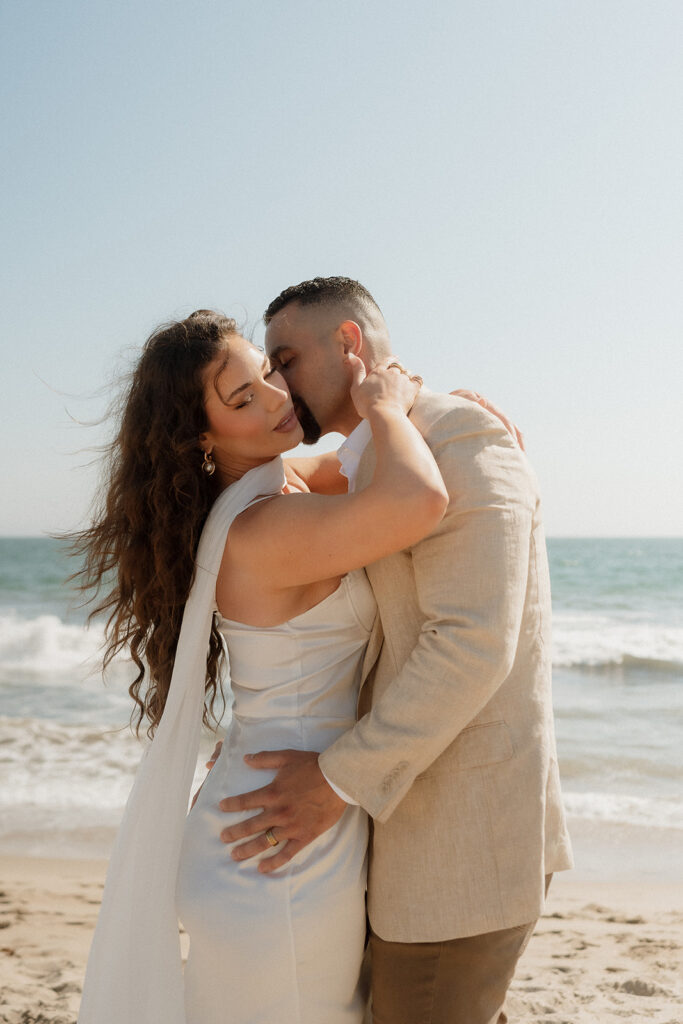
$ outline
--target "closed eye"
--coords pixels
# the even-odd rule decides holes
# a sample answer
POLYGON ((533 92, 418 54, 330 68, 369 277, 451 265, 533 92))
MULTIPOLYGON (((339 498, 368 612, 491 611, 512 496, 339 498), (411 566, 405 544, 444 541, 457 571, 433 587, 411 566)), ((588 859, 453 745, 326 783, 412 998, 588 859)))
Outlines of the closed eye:
POLYGON ((254 397, 254 393, 250 393, 243 401, 238 404, 233 406, 234 409, 240 409, 246 406, 251 403, 254 397))
MULTIPOLYGON (((268 379, 274 374, 279 371, 279 366, 269 363, 264 365, 262 372, 264 381, 268 379)), ((240 409, 246 406, 252 402, 254 398, 254 393, 251 392, 239 403, 233 406, 234 409, 240 409)))

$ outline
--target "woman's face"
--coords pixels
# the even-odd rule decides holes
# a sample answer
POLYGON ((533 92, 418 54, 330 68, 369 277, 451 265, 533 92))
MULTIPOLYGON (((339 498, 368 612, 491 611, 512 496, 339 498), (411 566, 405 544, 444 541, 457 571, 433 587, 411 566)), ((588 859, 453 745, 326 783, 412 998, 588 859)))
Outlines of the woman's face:
POLYGON ((243 337, 231 336, 224 351, 209 364, 204 373, 204 401, 209 428, 200 438, 202 449, 211 454, 222 477, 227 480, 236 478, 255 466, 259 465, 296 446, 303 439, 303 431, 296 417, 288 389, 281 374, 272 368, 268 358, 243 337))

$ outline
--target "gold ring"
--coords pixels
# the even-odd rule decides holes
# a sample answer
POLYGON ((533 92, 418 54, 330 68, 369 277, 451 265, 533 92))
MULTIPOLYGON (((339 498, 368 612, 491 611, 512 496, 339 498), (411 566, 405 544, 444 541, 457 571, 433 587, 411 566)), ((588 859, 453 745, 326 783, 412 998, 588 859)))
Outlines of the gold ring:
POLYGON ((274 836, 272 828, 268 828, 265 832, 265 836, 268 842, 271 847, 275 847, 279 844, 279 840, 274 836))
POLYGON ((414 376, 410 376, 410 380, 415 383, 416 383, 420 386, 422 386, 424 382, 422 377, 418 375, 412 375, 414 376))
POLYGON ((386 369, 397 368, 402 374, 407 374, 406 369, 397 361, 393 361, 387 365, 386 369))

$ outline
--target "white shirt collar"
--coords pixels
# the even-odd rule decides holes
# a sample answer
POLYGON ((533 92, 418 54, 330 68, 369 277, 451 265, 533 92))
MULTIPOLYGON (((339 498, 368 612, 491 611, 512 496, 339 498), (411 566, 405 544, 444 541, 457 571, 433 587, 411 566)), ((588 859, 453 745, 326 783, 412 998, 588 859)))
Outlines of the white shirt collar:
POLYGON ((372 435, 371 429, 367 420, 363 419, 345 440, 336 453, 341 465, 340 473, 347 478, 349 493, 353 492, 358 468, 363 454, 372 435))

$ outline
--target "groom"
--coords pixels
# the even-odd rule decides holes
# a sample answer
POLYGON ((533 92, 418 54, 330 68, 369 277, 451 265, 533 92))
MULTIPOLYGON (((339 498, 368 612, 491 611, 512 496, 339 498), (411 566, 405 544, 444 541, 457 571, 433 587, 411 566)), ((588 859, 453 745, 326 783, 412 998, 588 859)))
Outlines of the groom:
MULTIPOLYGON (((451 497, 445 517, 435 531, 412 548, 366 567, 380 610, 365 662, 368 674, 360 695, 358 723, 322 754, 298 751, 266 752, 251 758, 252 767, 279 770, 271 786, 221 802, 225 811, 263 808, 262 814, 223 831, 226 843, 256 835, 232 853, 241 860, 269 848, 263 820, 280 849, 259 868, 274 871, 338 820, 348 802, 361 804, 374 820, 368 892, 371 933, 373 1013, 374 1024, 503 1024, 505 996, 518 959, 540 914, 551 873, 571 867, 571 854, 561 803, 550 692, 550 591, 537 485, 526 458, 497 419, 473 402, 422 390, 410 415, 432 449, 451 497)), ((319 278, 285 289, 265 313, 267 352, 286 378, 308 441, 335 430, 348 436, 339 454, 350 487, 363 488, 372 477, 374 458, 369 428, 358 416, 349 395, 349 352, 360 356, 368 369, 392 353, 388 330, 373 297, 358 282, 339 277, 319 278)))

